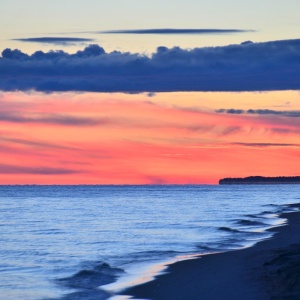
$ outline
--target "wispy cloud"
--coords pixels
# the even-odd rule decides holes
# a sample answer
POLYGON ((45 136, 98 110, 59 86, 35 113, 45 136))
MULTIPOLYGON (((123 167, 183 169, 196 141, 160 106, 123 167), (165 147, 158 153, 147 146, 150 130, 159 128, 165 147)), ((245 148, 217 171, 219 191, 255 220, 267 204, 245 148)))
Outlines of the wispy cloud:
POLYGON ((64 175, 71 174, 80 173, 79 171, 65 168, 56 168, 40 166, 19 166, 7 164, 0 164, 0 174, 23 174, 50 175, 64 175))
POLYGON ((42 43, 60 45, 66 45, 70 44, 73 45, 79 43, 85 43, 92 42, 95 40, 86 38, 66 37, 37 37, 33 38, 17 38, 12 40, 18 41, 25 42, 42 43))
MULTIPOLYGON (((38 148, 57 149, 75 150, 79 150, 78 148, 65 146, 65 145, 52 144, 52 143, 38 141, 32 140, 23 139, 19 138, 5 137, 1 136, 3 137, 0 137, 0 143, 4 142, 7 143, 11 143, 23 145, 38 148)), ((3 146, 1 143, 1 147, 3 146)))
POLYGON ((54 114, 43 116, 38 115, 34 116, 25 116, 13 113, 6 112, 2 113, 0 111, 0 121, 18 123, 39 123, 55 125, 76 126, 90 126, 94 125, 107 124, 108 120, 103 119, 99 119, 84 117, 69 116, 65 115, 54 114))
POLYGON ((59 91, 135 92, 192 91, 255 91, 278 90, 300 90, 300 39, 257 43, 246 43, 235 45, 189 49, 158 47, 156 52, 149 56, 133 53, 115 51, 108 53, 101 47, 97 45, 91 45, 73 55, 62 51, 51 51, 47 53, 39 51, 29 55, 17 50, 5 49, 0 60, 0 89, 5 91, 20 90, 24 91, 33 90, 48 92, 59 91))
POLYGON ((230 144, 234 145, 249 147, 300 147, 300 144, 282 143, 245 143, 237 142, 236 143, 232 143, 230 144))
POLYGON ((216 110, 217 113, 236 114, 240 114, 259 115, 274 115, 288 117, 300 117, 300 111, 294 110, 296 111, 282 111, 266 109, 251 109, 247 110, 237 109, 220 109, 216 110))
POLYGON ((166 35, 173 34, 227 34, 240 33, 252 31, 252 30, 230 29, 194 29, 188 28, 190 29, 169 28, 158 28, 154 29, 141 29, 119 30, 114 30, 100 31, 96 33, 113 34, 168 34, 166 35))

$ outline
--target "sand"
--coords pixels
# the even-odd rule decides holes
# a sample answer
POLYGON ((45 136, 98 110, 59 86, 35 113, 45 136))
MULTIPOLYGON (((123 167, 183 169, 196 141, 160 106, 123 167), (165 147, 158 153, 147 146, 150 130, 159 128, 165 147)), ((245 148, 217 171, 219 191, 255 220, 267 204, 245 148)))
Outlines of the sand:
POLYGON ((300 299, 300 212, 282 213, 282 217, 288 219, 288 225, 277 227, 270 230, 275 232, 272 238, 259 242, 254 246, 249 248, 222 253, 202 256, 196 259, 178 262, 168 267, 167 273, 156 277, 155 280, 126 290, 121 294, 134 296, 135 299, 172 300, 196 300, 200 299, 219 300, 263 300, 270 299, 275 300, 296 299, 300 299))

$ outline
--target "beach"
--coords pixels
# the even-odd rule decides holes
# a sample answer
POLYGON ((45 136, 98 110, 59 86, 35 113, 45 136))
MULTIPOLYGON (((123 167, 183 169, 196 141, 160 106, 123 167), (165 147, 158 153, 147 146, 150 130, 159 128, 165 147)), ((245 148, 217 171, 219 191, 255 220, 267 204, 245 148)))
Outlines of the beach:
MULTIPOLYGON (((169 266, 164 274, 157 276, 153 281, 127 289, 122 294, 132 296, 136 299, 171 300, 194 300, 198 299, 221 300, 241 300, 261 300, 270 299, 274 300, 293 299, 300 299, 300 212, 294 212, 284 213, 280 216, 288 220, 286 225, 270 229, 274 234, 271 238, 257 243, 255 246, 243 249, 220 253, 202 256, 196 259, 178 262, 169 266)), ((300 205, 291 205, 294 207, 300 207, 300 205)))

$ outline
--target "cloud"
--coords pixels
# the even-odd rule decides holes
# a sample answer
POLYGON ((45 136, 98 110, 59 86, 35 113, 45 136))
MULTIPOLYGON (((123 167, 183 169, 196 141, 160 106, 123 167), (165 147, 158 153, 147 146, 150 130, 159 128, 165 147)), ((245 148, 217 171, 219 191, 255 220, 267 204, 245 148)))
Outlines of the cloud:
POLYGON ((63 91, 125 92, 129 93, 150 92, 187 91, 257 91, 280 90, 300 90, 300 40, 287 40, 259 43, 250 43, 217 47, 209 47, 189 49, 158 47, 156 52, 149 56, 134 53, 114 51, 107 54, 104 49, 97 45, 90 45, 83 50, 71 55, 63 51, 51 51, 46 53, 39 51, 29 55, 17 50, 5 49, 0 60, 0 90, 7 91, 19 90, 24 91, 34 90, 46 92, 63 91))
POLYGON ((79 171, 69 169, 65 168, 61 168, 43 167, 34 167, 22 166, 18 166, 7 164, 0 164, 0 174, 26 174, 47 175, 62 175, 80 173, 79 171))
MULTIPOLYGON (((3 142, 13 143, 28 146, 42 148, 60 149, 73 150, 80 150, 77 148, 71 147, 55 144, 53 144, 45 142, 36 141, 28 140, 17 138, 5 137, 1 136, 0 139, 0 143, 3 142)), ((3 147, 3 145, 0 146, 3 147)))
POLYGON ((72 45, 78 43, 83 43, 92 42, 95 40, 91 39, 84 38, 64 37, 38 37, 34 38, 24 38, 12 39, 16 41, 26 42, 43 43, 59 45, 72 45))
POLYGON ((148 94, 147 92, 147 96, 151 98, 156 96, 157 95, 153 92, 149 92, 148 94))
POLYGON ((252 31, 252 30, 229 29, 185 29, 163 28, 160 28, 156 29, 144 29, 122 30, 115 30, 101 31, 97 33, 112 34, 170 34, 221 34, 240 33, 252 31))
POLYGON ((300 111, 281 111, 266 109, 251 109, 247 110, 237 109, 220 109, 216 110, 217 113, 236 114, 241 114, 260 115, 275 115, 287 117, 300 117, 300 111))
POLYGON ((23 116, 18 114, 7 112, 0 113, 0 122, 5 121, 3 122, 22 123, 39 123, 55 125, 76 126, 90 126, 97 125, 106 124, 110 122, 109 120, 83 117, 79 117, 63 115, 54 114, 43 116, 23 116))
POLYGON ((234 133, 235 133, 241 130, 241 127, 239 126, 230 126, 225 128, 224 128, 222 132, 221 131, 221 135, 228 135, 234 133))
POLYGON ((232 143, 232 145, 236 145, 250 147, 300 147, 300 144, 281 143, 247 143, 235 142, 237 143, 232 143))

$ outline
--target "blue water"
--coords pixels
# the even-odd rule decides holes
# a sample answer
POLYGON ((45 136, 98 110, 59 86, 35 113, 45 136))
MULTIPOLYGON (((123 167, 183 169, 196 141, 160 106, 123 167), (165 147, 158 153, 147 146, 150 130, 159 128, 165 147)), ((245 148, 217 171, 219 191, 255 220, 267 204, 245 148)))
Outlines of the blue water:
POLYGON ((45 299, 81 300, 107 299, 111 295, 100 287, 121 280, 133 274, 144 275, 141 271, 154 264, 170 260, 183 255, 222 251, 249 246, 261 239, 270 237, 270 233, 263 230, 283 223, 277 216, 281 211, 290 209, 285 205, 299 202, 300 185, 229 186, 187 185, 177 186, 146 185, 148 186, 0 186, 0 300, 36 300, 45 299))

